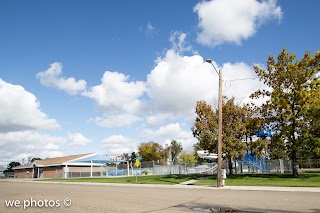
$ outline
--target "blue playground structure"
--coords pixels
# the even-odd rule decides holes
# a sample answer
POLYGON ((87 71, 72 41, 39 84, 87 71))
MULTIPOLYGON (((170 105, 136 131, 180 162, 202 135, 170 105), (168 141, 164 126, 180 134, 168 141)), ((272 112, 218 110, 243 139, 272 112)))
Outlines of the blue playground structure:
POLYGON ((260 159, 253 153, 252 154, 249 150, 246 154, 242 163, 243 163, 247 165, 249 169, 249 172, 259 171, 263 173, 268 173, 270 172, 270 168, 266 161, 265 162, 265 157, 264 157, 260 159))
MULTIPOLYGON (((257 172, 268 173, 270 172, 270 168, 266 161, 266 157, 264 157, 260 159, 253 153, 252 154, 250 150, 247 150, 247 152, 244 157, 244 160, 238 162, 248 166, 249 172, 257 172)), ((271 140, 271 131, 269 127, 266 127, 266 130, 261 130, 255 133, 254 135, 255 135, 263 140, 267 140, 267 139, 271 140)))
POLYGON ((269 127, 267 125, 266 130, 261 130, 255 133, 257 137, 259 137, 263 139, 264 140, 268 138, 272 139, 271 138, 271 131, 269 127))

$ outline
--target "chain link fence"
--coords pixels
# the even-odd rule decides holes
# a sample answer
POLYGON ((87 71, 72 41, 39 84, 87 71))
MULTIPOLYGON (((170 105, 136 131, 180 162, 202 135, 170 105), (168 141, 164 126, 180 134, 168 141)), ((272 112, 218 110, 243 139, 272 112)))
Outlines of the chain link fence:
POLYGON ((298 160, 300 170, 301 169, 317 168, 320 168, 320 159, 309 159, 307 160, 298 160))
MULTIPOLYGON (((232 169, 233 167, 234 172, 238 174, 243 173, 291 173, 292 171, 292 162, 290 161, 278 159, 279 160, 266 160, 252 163, 254 162, 237 161, 233 162, 232 169)), ((229 168, 229 163, 227 162, 226 161, 223 167, 224 168, 228 170, 229 168)))
MULTIPOLYGON (((119 176, 152 175, 164 175, 177 174, 181 175, 196 174, 204 174, 213 175, 217 174, 217 162, 209 163, 200 163, 194 164, 188 163, 168 164, 164 165, 156 161, 149 161, 147 162, 142 162, 137 166, 133 163, 109 164, 97 169, 91 173, 90 168, 86 171, 75 171, 64 173, 66 172, 61 171, 55 174, 55 178, 70 178, 93 177, 115 177, 119 176)), ((258 164, 242 161, 233 161, 232 164, 233 173, 239 174, 252 173, 292 173, 292 161, 279 160, 268 160, 262 161, 258 164)), ((301 169, 320 168, 320 160, 298 160, 300 170, 301 169)), ((229 173, 229 162, 225 159, 223 162, 222 168, 227 170, 229 173)))

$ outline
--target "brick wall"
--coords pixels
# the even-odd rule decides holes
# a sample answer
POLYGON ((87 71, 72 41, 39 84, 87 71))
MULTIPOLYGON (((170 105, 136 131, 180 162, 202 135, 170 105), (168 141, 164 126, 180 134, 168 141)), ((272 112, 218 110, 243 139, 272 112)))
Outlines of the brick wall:
POLYGON ((43 171, 43 178, 63 178, 63 166, 57 166, 53 167, 45 167, 43 171))
POLYGON ((30 168, 29 169, 25 169, 15 170, 14 173, 14 177, 17 178, 32 178, 32 170, 34 169, 30 168))
MULTIPOLYGON (((63 170, 64 166, 56 166, 52 167, 44 167, 43 169, 42 178, 63 178, 64 176, 63 170)), ((28 169, 25 169, 15 170, 14 175, 14 177, 19 178, 32 178, 32 168, 28 169), (26 172, 29 171, 29 173, 26 172)), ((72 173, 90 173, 91 171, 91 167, 89 166, 82 166, 84 167, 78 166, 69 166, 69 172, 72 173)), ((94 167, 93 166, 92 171, 96 175, 101 173, 101 167, 94 167)), ((37 178, 38 167, 34 171, 34 177, 37 178)))

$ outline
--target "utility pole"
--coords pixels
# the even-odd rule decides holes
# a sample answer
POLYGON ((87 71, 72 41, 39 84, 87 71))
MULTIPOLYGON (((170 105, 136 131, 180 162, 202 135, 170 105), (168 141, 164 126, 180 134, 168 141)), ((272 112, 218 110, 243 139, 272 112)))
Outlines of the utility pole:
POLYGON ((219 73, 219 122, 218 127, 219 125, 218 136, 218 169, 217 185, 218 187, 222 187, 223 186, 222 183, 222 71, 220 68, 219 73))
POLYGON ((223 186, 222 181, 222 71, 221 69, 218 71, 212 62, 212 60, 211 59, 207 59, 206 62, 210 63, 212 65, 219 77, 219 112, 218 131, 218 161, 217 180, 217 187, 221 187, 223 186))

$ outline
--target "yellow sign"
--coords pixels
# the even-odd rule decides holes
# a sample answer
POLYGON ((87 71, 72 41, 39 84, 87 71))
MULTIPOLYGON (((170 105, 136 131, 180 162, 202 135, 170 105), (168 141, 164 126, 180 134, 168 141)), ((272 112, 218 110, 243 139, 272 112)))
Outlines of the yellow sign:
POLYGON ((136 167, 139 167, 140 166, 140 162, 138 161, 136 161, 135 164, 136 167))

